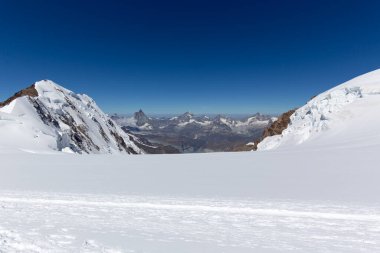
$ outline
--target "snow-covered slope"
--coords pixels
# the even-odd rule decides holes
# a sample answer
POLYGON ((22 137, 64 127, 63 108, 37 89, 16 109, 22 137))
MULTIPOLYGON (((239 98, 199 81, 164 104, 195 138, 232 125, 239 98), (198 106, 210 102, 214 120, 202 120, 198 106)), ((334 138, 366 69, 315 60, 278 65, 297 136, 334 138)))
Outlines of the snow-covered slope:
POLYGON ((359 149, 347 146, 333 150, 320 150, 317 154, 312 150, 278 150, 271 152, 247 152, 180 155, 124 156, 54 154, 50 155, 21 153, 7 154, 0 153, 0 252, 34 253, 57 252, 88 252, 201 253, 285 253, 327 253, 367 253, 380 252, 380 220, 379 147, 359 149))
POLYGON ((141 151, 134 143, 128 135, 117 126, 106 114, 102 112, 93 99, 86 95, 78 95, 48 80, 37 82, 30 87, 20 92, 0 105, 0 149, 17 149, 32 152, 43 152, 60 151, 76 153, 141 153, 141 151))
POLYGON ((322 147, 324 148, 342 146, 346 145, 357 146, 380 145, 380 133, 379 129, 380 121, 380 70, 376 70, 360 76, 333 88, 317 96, 311 100, 304 106, 298 109, 291 117, 289 126, 285 129, 281 135, 277 135, 265 138, 258 146, 258 150, 267 150, 279 148, 292 148, 302 145, 301 148, 310 147, 322 147))

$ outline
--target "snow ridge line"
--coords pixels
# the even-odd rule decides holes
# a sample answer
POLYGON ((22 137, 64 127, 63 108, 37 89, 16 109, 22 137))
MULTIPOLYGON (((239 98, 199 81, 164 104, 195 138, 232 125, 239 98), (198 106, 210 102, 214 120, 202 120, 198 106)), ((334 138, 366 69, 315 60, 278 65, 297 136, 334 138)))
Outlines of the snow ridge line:
POLYGON ((263 215, 275 216, 292 217, 304 218, 323 219, 345 220, 366 221, 380 221, 380 215, 366 214, 331 213, 327 212, 296 211, 292 210, 280 209, 258 208, 242 207, 215 206, 197 205, 171 204, 166 204, 142 202, 111 202, 107 201, 101 202, 97 201, 75 200, 50 199, 30 198, 22 198, 0 197, 0 202, 31 204, 65 205, 80 206, 111 207, 128 208, 156 209, 179 211, 188 211, 211 212, 231 214, 263 215))

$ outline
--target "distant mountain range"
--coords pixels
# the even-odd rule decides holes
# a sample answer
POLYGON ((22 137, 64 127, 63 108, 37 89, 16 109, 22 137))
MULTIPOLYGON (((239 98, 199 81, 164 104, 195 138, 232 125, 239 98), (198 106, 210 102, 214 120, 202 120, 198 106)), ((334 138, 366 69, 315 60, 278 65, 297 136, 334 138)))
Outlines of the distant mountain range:
POLYGON ((204 115, 195 115, 189 112, 173 117, 148 117, 141 109, 131 117, 115 114, 110 117, 116 122, 127 132, 156 145, 164 145, 171 147, 171 151, 175 153, 226 151, 234 151, 236 146, 242 145, 260 136, 265 128, 278 118, 268 115, 264 115, 257 113, 249 117, 242 119, 234 119, 230 117, 219 115, 212 117, 204 115))

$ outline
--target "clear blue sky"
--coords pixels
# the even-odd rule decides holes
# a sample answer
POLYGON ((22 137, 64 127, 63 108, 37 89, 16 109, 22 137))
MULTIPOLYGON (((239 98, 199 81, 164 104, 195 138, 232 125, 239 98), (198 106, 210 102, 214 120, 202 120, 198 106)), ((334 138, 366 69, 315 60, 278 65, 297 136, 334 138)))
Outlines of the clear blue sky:
POLYGON ((37 80, 50 79, 74 91, 91 95, 106 112, 131 112, 141 108, 150 113, 177 113, 185 111, 212 113, 247 113, 259 111, 270 113, 282 112, 302 104, 312 96, 355 76, 380 67, 380 1, 330 1, 284 0, 240 1, 154 0, 116 1, 0 0, 0 101, 37 80))

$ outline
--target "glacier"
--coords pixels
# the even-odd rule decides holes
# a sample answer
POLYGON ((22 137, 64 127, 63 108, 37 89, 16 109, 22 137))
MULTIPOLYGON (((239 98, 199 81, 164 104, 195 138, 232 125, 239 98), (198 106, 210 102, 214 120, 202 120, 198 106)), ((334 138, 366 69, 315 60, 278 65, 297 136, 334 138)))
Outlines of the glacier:
POLYGON ((330 146, 347 145, 378 145, 380 137, 375 126, 379 124, 378 115, 380 111, 380 70, 376 70, 362 75, 322 93, 309 101, 308 103, 297 110, 291 117, 289 126, 284 130, 282 134, 268 137, 258 144, 258 150, 269 150, 279 148, 307 148, 316 147, 324 148, 330 146))

